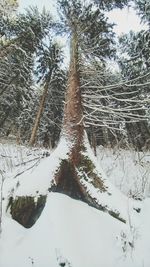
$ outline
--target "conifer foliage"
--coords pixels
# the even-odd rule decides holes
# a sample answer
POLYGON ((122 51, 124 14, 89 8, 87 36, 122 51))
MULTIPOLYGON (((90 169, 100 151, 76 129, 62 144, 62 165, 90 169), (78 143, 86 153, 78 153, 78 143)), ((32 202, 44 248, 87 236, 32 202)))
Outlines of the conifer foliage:
POLYGON ((51 29, 54 24, 52 21, 51 15, 44 10, 40 14, 37 8, 32 8, 27 10, 25 14, 20 14, 15 17, 6 20, 4 16, 1 18, 2 24, 1 31, 0 56, 0 64, 1 68, 0 75, 0 103, 1 101, 0 110, 0 123, 1 133, 9 133, 12 129, 12 124, 16 132, 18 128, 18 123, 20 123, 20 116, 24 108, 28 106, 33 94, 31 87, 33 84, 34 76, 33 76, 35 57, 38 51, 41 46, 42 41, 48 33, 50 33, 51 29))
MULTIPOLYGON (((57 94, 61 106, 62 98, 61 100, 61 95, 58 90, 63 94, 64 90, 63 89, 64 85, 63 72, 61 69, 61 64, 63 60, 62 53, 61 49, 60 48, 57 43, 53 43, 51 40, 49 46, 44 47, 42 44, 42 46, 39 50, 37 56, 38 56, 38 60, 37 64, 38 64, 36 72, 39 77, 38 81, 41 81, 43 85, 43 92, 41 98, 41 99, 35 120, 31 135, 30 141, 29 142, 32 146, 35 142, 36 137, 38 128, 39 128, 41 118, 43 113, 43 108, 44 110, 46 99, 48 102, 48 94, 49 96, 50 94, 51 98, 56 97, 57 94), (61 84, 60 83, 61 78, 63 79, 61 84), (58 87, 61 85, 61 89, 58 87), (55 94, 54 92, 53 90, 55 90, 55 94)), ((49 130, 48 130, 50 126, 46 123, 44 132, 45 137, 44 138, 44 144, 48 138, 49 140, 48 135, 50 134, 49 130)), ((53 123, 57 123, 57 117, 56 110, 54 113, 55 107, 53 107, 53 116, 54 118, 53 123)), ((57 106, 58 110, 61 115, 62 111, 61 108, 57 106)), ((53 104, 52 99, 51 99, 50 103, 53 104)), ((49 110, 51 110, 50 107, 49 105, 49 110)), ((54 103, 55 103, 56 106, 56 100, 54 103)))
POLYGON ((143 100, 143 105, 144 109, 136 112, 139 116, 142 115, 144 120, 125 125, 127 126, 127 132, 130 144, 133 144, 134 148, 141 150, 142 149, 147 148, 147 150, 150 146, 149 135, 150 137, 150 109, 149 105, 150 99, 149 87, 150 81, 150 60, 149 56, 150 52, 150 34, 149 29, 150 9, 150 5, 149 1, 143 1, 135 1, 136 11, 140 16, 141 20, 147 23, 148 29, 139 31, 140 32, 135 33, 132 31, 128 34, 122 35, 120 38, 120 48, 122 56, 120 56, 119 61, 120 67, 123 77, 127 80, 135 80, 134 84, 133 84, 132 88, 129 88, 129 94, 133 91, 133 97, 137 96, 139 103, 143 100), (148 119, 144 119, 145 116, 148 119))

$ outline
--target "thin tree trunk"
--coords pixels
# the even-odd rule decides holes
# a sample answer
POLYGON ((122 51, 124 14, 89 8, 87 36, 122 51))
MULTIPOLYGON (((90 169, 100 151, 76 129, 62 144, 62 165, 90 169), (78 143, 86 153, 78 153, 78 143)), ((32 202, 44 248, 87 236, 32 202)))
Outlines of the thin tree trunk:
POLYGON ((91 140, 92 138, 91 142, 94 152, 95 157, 97 154, 96 147, 97 143, 95 131, 93 125, 91 128, 92 132, 91 140))
POLYGON ((36 117, 32 131, 31 136, 29 141, 29 145, 32 146, 35 144, 36 136, 37 136, 37 132, 40 122, 43 112, 46 99, 46 98, 48 91, 50 78, 49 81, 47 81, 44 87, 44 89, 40 103, 38 111, 36 117))
POLYGON ((1 179, 0 194, 0 235, 1 237, 2 229, 2 223, 3 209, 3 188, 5 179, 2 171, 0 170, 1 179))

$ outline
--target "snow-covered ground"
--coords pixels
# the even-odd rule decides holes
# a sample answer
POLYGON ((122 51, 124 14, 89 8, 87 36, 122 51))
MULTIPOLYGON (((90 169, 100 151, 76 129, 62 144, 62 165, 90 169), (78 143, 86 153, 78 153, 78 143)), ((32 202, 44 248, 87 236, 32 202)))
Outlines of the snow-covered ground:
POLYGON ((147 213, 150 206, 150 201, 146 202, 142 213, 139 227, 135 229, 133 233, 131 229, 126 225, 113 218, 107 214, 90 207, 84 203, 71 199, 65 195, 54 193, 50 193, 48 197, 46 205, 42 214, 34 226, 30 229, 25 229, 8 217, 4 217, 0 249, 0 267, 25 267, 30 266, 43 267, 74 266, 83 267, 97 267, 101 266, 106 267, 134 267, 150 267, 149 251, 150 247, 150 235, 149 228, 150 218, 147 222, 147 213))
POLYGON ((137 152, 132 150, 118 149, 110 149, 102 147, 97 147, 97 154, 98 160, 102 167, 106 175, 114 185, 118 188, 125 194, 130 197, 137 199, 142 199, 150 196, 150 151, 144 152, 137 152))
MULTIPOLYGON (((97 210, 80 201, 74 200, 62 194, 46 192, 50 177, 59 163, 58 154, 58 150, 54 151, 53 157, 45 157, 47 151, 39 149, 35 150, 19 146, 5 144, 0 146, 0 154, 1 202, 3 202, 3 213, 1 217, 0 252, 0 267, 57 267, 61 266, 78 267, 150 267, 150 261, 149 253, 150 249, 150 234, 149 230, 150 220, 150 199, 148 198, 150 193, 150 153, 139 153, 127 150, 112 150, 101 147, 97 149, 98 155, 98 161, 109 179, 114 184, 112 188, 116 186, 120 189, 115 191, 115 197, 121 210, 126 210, 127 222, 126 224, 114 218, 107 213, 97 210), (42 193, 47 193, 47 199, 46 204, 40 217, 30 229, 26 229, 15 221, 11 219, 10 214, 5 212, 8 195, 15 194, 20 195, 35 194, 40 188, 42 193), (143 201, 130 199, 126 196, 132 196, 143 201)), ((62 142, 62 156, 59 152, 61 158, 68 152, 63 149, 64 145, 62 142)))

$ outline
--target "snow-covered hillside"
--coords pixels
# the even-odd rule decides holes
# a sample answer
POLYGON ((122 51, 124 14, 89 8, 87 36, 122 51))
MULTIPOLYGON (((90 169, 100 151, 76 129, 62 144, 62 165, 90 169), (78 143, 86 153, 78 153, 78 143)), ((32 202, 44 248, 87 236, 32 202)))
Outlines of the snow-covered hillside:
MULTIPOLYGON (((7 199, 12 193, 18 195, 37 193, 37 184, 44 192, 48 185, 50 176, 58 163, 55 151, 53 157, 54 161, 49 157, 44 158, 48 153, 42 150, 31 150, 25 147, 10 145, 0 145, 0 151, 1 163, 0 167, 1 171, 1 202, 3 203, 1 221, 0 250, 0 267, 57 267, 61 266, 76 267, 146 267, 150 267, 150 259, 149 255, 150 247, 150 234, 149 230, 150 220, 149 209, 150 211, 150 204, 149 193, 150 167, 148 163, 150 160, 149 153, 137 153, 132 151, 122 150, 116 151, 103 148, 98 148, 98 160, 110 181, 120 189, 124 194, 120 194, 120 190, 116 190, 115 200, 116 198, 121 211, 126 212, 126 224, 114 218, 107 213, 95 209, 80 201, 74 200, 62 194, 46 192, 47 196, 46 204, 41 215, 34 225, 28 229, 25 228, 11 218, 8 210, 6 213, 7 199), (138 188, 138 194, 136 198, 141 198, 148 197, 141 201, 126 197, 132 192, 131 196, 138 188)), ((66 152, 62 150, 62 154, 66 152)))

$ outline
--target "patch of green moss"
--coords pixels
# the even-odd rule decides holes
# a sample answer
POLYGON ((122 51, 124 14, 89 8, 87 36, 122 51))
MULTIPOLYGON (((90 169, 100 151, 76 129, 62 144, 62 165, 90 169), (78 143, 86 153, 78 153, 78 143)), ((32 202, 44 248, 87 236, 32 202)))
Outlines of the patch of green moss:
POLYGON ((81 144, 80 148, 81 146, 81 151, 85 153, 86 151, 87 153, 87 149, 85 145, 84 144, 81 144))
POLYGON ((94 187, 99 189, 99 190, 103 192, 107 191, 102 180, 101 179, 95 172, 95 166, 94 164, 88 156, 82 154, 81 157, 81 162, 79 168, 79 172, 81 172, 83 177, 81 178, 84 178, 87 182, 88 178, 91 180, 90 182, 94 187))
POLYGON ((37 199, 37 201, 35 201, 34 197, 30 196, 20 196, 14 199, 11 197, 9 200, 8 207, 10 208, 10 212, 12 216, 12 218, 18 222, 22 225, 27 228, 30 228, 37 220, 41 214, 46 202, 46 196, 44 195, 40 195, 37 199))

